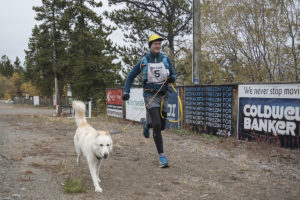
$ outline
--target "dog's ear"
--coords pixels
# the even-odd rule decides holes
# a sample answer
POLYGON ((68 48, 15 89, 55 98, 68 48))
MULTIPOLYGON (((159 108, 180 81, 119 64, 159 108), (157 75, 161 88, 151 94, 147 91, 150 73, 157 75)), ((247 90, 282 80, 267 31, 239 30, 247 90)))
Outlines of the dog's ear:
POLYGON ((98 135, 103 135, 110 136, 109 132, 107 131, 97 131, 98 133, 98 135))

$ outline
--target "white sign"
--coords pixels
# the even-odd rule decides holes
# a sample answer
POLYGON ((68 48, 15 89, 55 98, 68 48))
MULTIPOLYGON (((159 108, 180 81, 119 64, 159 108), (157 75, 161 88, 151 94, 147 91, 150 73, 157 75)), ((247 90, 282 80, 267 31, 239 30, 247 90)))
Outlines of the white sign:
POLYGON ((300 84, 255 84, 253 85, 239 85, 238 88, 238 95, 240 99, 240 97, 255 98, 288 98, 299 99, 300 97, 300 84))
POLYGON ((72 96, 71 85, 69 84, 65 85, 67 86, 67 96, 70 97, 72 96))
POLYGON ((33 105, 35 106, 39 106, 39 96, 34 96, 33 99, 33 105))
POLYGON ((124 111, 115 109, 107 108, 107 115, 110 116, 114 117, 123 118, 123 112, 124 111))
POLYGON ((194 84, 199 84, 199 78, 195 77, 197 78, 194 78, 194 84))
POLYGON ((146 120, 146 112, 144 100, 143 95, 143 89, 141 88, 132 88, 130 91, 130 99, 126 101, 126 119, 131 120, 137 121, 141 121, 141 118, 145 118, 146 120))
POLYGON ((56 95, 54 93, 53 98, 53 106, 56 106, 56 95))

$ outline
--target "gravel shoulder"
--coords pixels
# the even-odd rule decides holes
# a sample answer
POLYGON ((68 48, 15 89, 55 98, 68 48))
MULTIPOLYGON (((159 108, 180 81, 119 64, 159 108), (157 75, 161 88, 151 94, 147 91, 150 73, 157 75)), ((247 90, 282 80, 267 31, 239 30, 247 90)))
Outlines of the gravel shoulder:
MULTIPOLYGON (((100 174, 103 193, 95 193, 85 158, 77 167, 75 151, 73 145, 73 136, 76 129, 76 125, 73 119, 53 117, 54 109, 35 108, 27 106, 0 104, 0 200, 9 199, 52 199, 56 200, 71 199, 132 200, 157 200, 162 199, 167 200, 230 199, 235 200, 246 199, 256 199, 289 200, 298 199, 300 195, 300 151, 276 147, 263 143, 238 142, 232 138, 224 139, 206 135, 193 135, 183 130, 168 130, 163 133, 165 151, 171 166, 166 169, 158 169, 158 159, 153 139, 146 139, 142 137, 140 124, 132 124, 125 133, 113 135, 114 148, 111 156, 102 163, 100 174), (82 181, 88 190, 84 193, 76 194, 68 194, 63 192, 63 185, 69 177, 76 177, 82 181)), ((128 121, 108 117, 105 115, 87 120, 95 129, 116 130, 123 128, 128 121)))

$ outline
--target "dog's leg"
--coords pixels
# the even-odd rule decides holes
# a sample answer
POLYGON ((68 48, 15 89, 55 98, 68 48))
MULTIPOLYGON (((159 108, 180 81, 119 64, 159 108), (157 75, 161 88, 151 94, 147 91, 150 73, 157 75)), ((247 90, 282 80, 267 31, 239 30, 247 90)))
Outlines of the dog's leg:
POLYGON ((74 143, 75 149, 77 153, 77 165, 78 165, 80 161, 81 151, 80 147, 76 138, 76 136, 74 136, 74 143))
POLYGON ((94 186, 95 186, 95 192, 101 192, 103 191, 98 182, 97 171, 97 160, 94 159, 96 158, 90 158, 92 157, 88 158, 87 157, 88 164, 90 171, 90 172, 94 186))
POLYGON ((100 170, 101 160, 98 160, 97 165, 97 174, 98 182, 100 183, 101 182, 100 177, 100 172, 99 174, 100 170))
POLYGON ((80 160, 80 153, 78 153, 77 160, 77 166, 79 164, 80 160))

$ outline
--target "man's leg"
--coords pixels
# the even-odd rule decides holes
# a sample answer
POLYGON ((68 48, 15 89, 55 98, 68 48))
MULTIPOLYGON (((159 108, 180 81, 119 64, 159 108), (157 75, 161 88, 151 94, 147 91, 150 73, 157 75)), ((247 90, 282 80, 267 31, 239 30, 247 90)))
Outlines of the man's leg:
MULTIPOLYGON (((159 109, 159 114, 161 121, 161 130, 164 130, 166 125, 167 117, 168 108, 167 106, 168 102, 168 98, 164 98, 163 101, 164 101, 163 108, 159 108, 162 109, 162 115, 161 117, 160 111, 159 109)), ((150 114, 147 119, 148 119, 147 121, 147 125, 146 125, 148 129, 153 128, 152 124, 152 120, 150 114)), ((148 114, 150 113, 148 112, 147 112, 148 114)))
POLYGON ((157 150, 159 154, 163 153, 163 143, 161 131, 161 124, 160 109, 159 107, 155 107, 148 110, 148 111, 150 115, 152 121, 153 135, 154 140, 157 150))
POLYGON ((163 145, 163 141, 161 131, 162 126, 160 113, 160 109, 159 107, 155 107, 148 110, 152 121, 153 133, 153 135, 154 141, 159 155, 160 165, 158 165, 162 168, 168 167, 168 163, 165 155, 164 154, 163 145))
POLYGON ((147 127, 148 129, 153 128, 152 124, 152 120, 149 112, 147 109, 147 116, 148 114, 147 119, 147 127))
POLYGON ((164 130, 166 125, 167 116, 167 112, 162 111, 162 113, 163 119, 160 115, 161 123, 161 130, 164 130))
POLYGON ((164 96, 162 100, 163 102, 163 107, 161 108, 162 110, 162 117, 160 114, 161 122, 161 130, 164 130, 166 125, 167 118, 168 108, 168 98, 167 98, 164 96))

